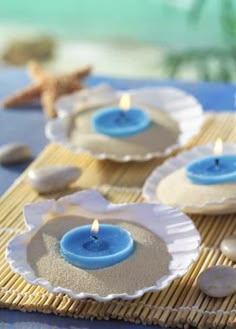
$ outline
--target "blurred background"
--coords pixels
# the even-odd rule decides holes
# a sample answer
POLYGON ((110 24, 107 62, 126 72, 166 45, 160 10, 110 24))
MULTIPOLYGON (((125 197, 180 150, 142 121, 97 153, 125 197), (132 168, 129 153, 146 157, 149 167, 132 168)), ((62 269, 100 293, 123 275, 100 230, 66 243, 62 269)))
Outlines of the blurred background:
POLYGON ((212 80, 233 81, 236 77, 236 0, 121 0, 117 1, 105 0, 60 0, 56 1, 42 0, 38 1, 26 0, 0 0, 0 65, 24 65, 28 60, 33 58, 42 62, 50 68, 69 69, 85 63, 94 63, 96 73, 107 75, 142 77, 170 78, 188 80, 212 80))

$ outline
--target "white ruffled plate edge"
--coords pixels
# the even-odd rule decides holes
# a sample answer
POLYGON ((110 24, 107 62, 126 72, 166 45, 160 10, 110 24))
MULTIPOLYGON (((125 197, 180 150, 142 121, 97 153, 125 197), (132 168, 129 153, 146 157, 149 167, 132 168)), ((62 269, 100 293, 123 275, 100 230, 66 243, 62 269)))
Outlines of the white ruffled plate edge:
MULTIPOLYGON (((150 202, 160 202, 156 194, 156 189, 161 180, 168 175, 177 170, 187 165, 190 161, 206 156, 212 155, 213 153, 214 143, 210 143, 205 145, 199 145, 192 148, 191 150, 185 151, 167 160, 160 166, 155 169, 148 177, 143 185, 142 194, 145 199, 150 202)), ((236 201, 236 195, 231 195, 233 196, 223 198, 214 202, 204 202, 200 204, 191 204, 185 203, 172 205, 175 207, 185 211, 185 209, 191 209, 191 213, 219 214, 219 211, 217 210, 218 206, 226 203, 231 204, 236 201)), ((223 145, 224 149, 224 153, 236 154, 236 144, 224 143, 223 145)))
POLYGON ((118 204, 113 204, 109 202, 98 192, 94 190, 86 190, 62 198, 57 201, 51 200, 35 202, 25 206, 24 211, 25 222, 29 230, 13 238, 9 243, 6 250, 6 258, 14 272, 21 274, 27 281, 34 285, 40 285, 46 288, 49 292, 58 293, 64 293, 75 299, 92 298, 99 301, 108 301, 115 298, 130 299, 138 298, 147 292, 160 290, 167 287, 175 279, 184 275, 192 264, 199 256, 200 236, 195 226, 190 218, 178 210, 161 204, 136 203, 118 204), (83 292, 77 293, 59 286, 55 287, 49 282, 42 278, 36 276, 27 261, 27 243, 45 222, 45 214, 53 208, 60 216, 68 204, 73 204, 76 208, 76 213, 82 216, 92 218, 96 217, 102 221, 113 218, 117 218, 137 223, 142 225, 161 237, 167 245, 168 250, 172 257, 169 267, 169 274, 158 280, 154 286, 146 287, 137 291, 133 294, 110 294, 106 296, 100 296, 96 294, 83 292))
MULTIPOLYGON (((117 162, 140 161, 146 161, 158 157, 164 157, 168 156, 174 151, 185 145, 188 141, 199 133, 204 122, 205 118, 201 104, 197 100, 197 99, 182 90, 170 87, 151 87, 127 91, 129 92, 134 103, 141 104, 162 110, 168 114, 179 124, 180 132, 178 143, 166 148, 164 152, 151 152, 144 155, 137 154, 135 155, 126 154, 122 156, 114 154, 92 152, 90 149, 75 147, 71 144, 67 136, 67 134, 71 121, 70 116, 73 111, 75 101, 80 99, 79 92, 68 96, 64 96, 55 103, 58 108, 59 117, 55 119, 48 121, 45 127, 45 135, 50 141, 60 143, 75 152, 80 152, 88 154, 100 160, 109 159, 117 162)), ((116 101, 122 93, 121 91, 116 91, 110 87, 99 89, 99 86, 96 87, 100 90, 100 99, 96 94, 98 104, 110 102, 113 96, 116 101)), ((96 88, 91 89, 93 94, 96 88)))

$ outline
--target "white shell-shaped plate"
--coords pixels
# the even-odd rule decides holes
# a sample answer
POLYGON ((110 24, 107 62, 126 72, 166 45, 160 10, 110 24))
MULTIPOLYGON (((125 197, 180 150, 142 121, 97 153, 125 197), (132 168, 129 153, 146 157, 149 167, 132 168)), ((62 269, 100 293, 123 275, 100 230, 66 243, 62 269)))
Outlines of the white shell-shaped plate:
MULTIPOLYGON (((155 169, 146 180, 143 187, 142 192, 143 196, 147 201, 152 202, 160 202, 156 194, 156 189, 161 180, 173 172, 181 168, 186 166, 191 161, 202 157, 212 155, 213 153, 214 144, 213 143, 205 145, 199 145, 195 147, 188 151, 183 152, 178 155, 167 160, 160 166, 155 169)), ((236 195, 232 195, 219 200, 215 200, 214 202, 204 202, 200 204, 188 204, 186 203, 173 205, 183 211, 193 213, 212 214, 218 214, 222 211, 219 210, 222 204, 228 204, 229 208, 235 203, 236 199, 236 195)), ((227 143, 223 145, 224 153, 227 154, 236 154, 236 144, 227 144, 227 143)))
POLYGON ((99 107, 113 102, 117 103, 122 93, 113 89, 107 85, 99 85, 99 86, 69 95, 61 97, 56 103, 56 107, 58 111, 58 118, 52 120, 47 123, 45 129, 45 133, 48 139, 54 142, 61 143, 68 148, 76 152, 83 152, 91 155, 99 160, 108 159, 119 162, 138 161, 146 161, 156 157, 161 157, 170 155, 173 151, 184 145, 194 136, 200 132, 204 120, 204 116, 201 104, 192 96, 185 92, 176 88, 164 87, 154 87, 132 90, 128 90, 131 96, 132 102, 138 104, 142 104, 147 107, 156 108, 165 112, 178 123, 180 132, 177 144, 167 148, 164 152, 152 152, 144 155, 138 154, 133 155, 127 154, 122 155, 108 154, 104 149, 104 153, 97 153, 87 149, 75 147, 71 144, 68 138, 68 131, 71 123, 70 116, 76 106, 82 108, 87 108, 96 106, 99 107))
POLYGON ((13 271, 22 275, 29 283, 44 286, 48 291, 56 293, 65 293, 75 299, 93 298, 99 301, 107 301, 116 298, 131 299, 138 298, 146 292, 160 290, 166 287, 175 279, 185 274, 193 262, 197 260, 199 254, 200 236, 191 219, 183 213, 176 209, 161 204, 139 203, 113 204, 109 202, 98 192, 94 190, 86 190, 62 198, 57 201, 51 200, 36 202, 25 206, 24 211, 25 222, 29 230, 15 237, 10 241, 6 250, 6 257, 13 271), (79 214, 84 217, 91 218, 97 218, 101 221, 108 221, 111 219, 121 219, 142 225, 163 239, 172 258, 169 265, 169 273, 158 280, 154 286, 150 286, 144 287, 131 295, 126 293, 120 294, 110 294, 104 297, 97 294, 81 292, 77 293, 59 286, 54 286, 43 278, 37 277, 27 261, 27 243, 45 222, 46 214, 53 209, 59 215, 65 214, 67 205, 73 205, 73 210, 70 214, 79 214))

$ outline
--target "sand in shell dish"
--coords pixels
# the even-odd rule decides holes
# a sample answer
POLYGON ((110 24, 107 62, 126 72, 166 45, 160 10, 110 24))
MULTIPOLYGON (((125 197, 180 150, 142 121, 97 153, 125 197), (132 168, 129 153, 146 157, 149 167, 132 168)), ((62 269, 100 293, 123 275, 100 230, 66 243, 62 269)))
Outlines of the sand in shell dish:
MULTIPOLYGON (((196 146, 190 150, 182 153, 173 158, 169 159, 165 162, 160 167, 156 168, 146 181, 143 188, 143 194, 146 199, 150 201, 156 201, 177 207, 186 212, 191 213, 215 214, 230 213, 234 212, 236 208, 236 181, 228 182, 217 184, 195 184, 186 176, 186 167, 191 161, 207 156, 212 155, 214 144, 196 146)), ((234 144, 224 144, 224 149, 226 154, 236 154, 236 148, 234 144)))
POLYGON ((91 96, 99 101, 97 107, 94 102, 85 102, 84 109, 82 96, 79 97, 79 93, 70 97, 65 97, 57 102, 58 110, 61 117, 47 123, 45 130, 47 137, 51 140, 59 142, 76 152, 85 152, 99 159, 109 159, 120 162, 133 161, 146 161, 156 157, 162 157, 168 155, 185 143, 191 137, 198 133, 203 122, 203 118, 201 106, 193 98, 179 90, 171 88, 149 88, 130 91, 131 101, 131 108, 136 107, 146 112, 151 120, 151 124, 144 130, 130 136, 117 137, 99 133, 95 130, 91 119, 98 110, 109 105, 105 100, 110 101, 109 106, 117 106, 122 93, 116 90, 116 93, 109 88, 109 92, 105 93, 104 87, 100 92, 102 94, 99 99, 98 94, 94 95, 94 90, 91 91, 91 96), (80 108, 73 109, 80 98, 80 108), (179 101, 177 105, 174 101, 177 97, 179 101), (192 123, 191 117, 194 117, 194 126, 192 123), (104 102, 104 105, 101 104, 101 98, 104 102), (107 96, 112 95, 113 100, 107 96))
POLYGON ((115 298, 122 298, 129 299, 136 298, 148 291, 160 290, 168 286, 175 278, 184 274, 199 255, 200 236, 191 219, 179 211, 165 206, 141 203, 125 204, 111 204, 96 191, 92 190, 86 190, 62 198, 57 201, 50 200, 33 203, 25 207, 24 214, 29 231, 14 238, 9 244, 7 250, 7 258, 12 268, 32 284, 36 283, 45 287, 50 291, 66 293, 77 299, 91 297, 100 301, 106 301, 115 298), (121 262, 109 267, 93 270, 86 270, 70 264, 61 255, 59 248, 59 242, 63 235, 71 229, 86 224, 91 224, 95 217, 99 219, 100 223, 109 223, 121 226, 131 233, 136 245, 134 253, 121 262), (189 235, 186 241, 186 231, 189 235))

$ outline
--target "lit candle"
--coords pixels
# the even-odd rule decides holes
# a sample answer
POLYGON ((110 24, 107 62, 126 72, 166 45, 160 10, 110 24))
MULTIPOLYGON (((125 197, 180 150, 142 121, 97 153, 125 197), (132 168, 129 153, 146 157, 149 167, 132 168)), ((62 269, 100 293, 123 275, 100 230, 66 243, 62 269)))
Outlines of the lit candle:
POLYGON ((218 168, 219 166, 219 160, 220 162, 219 156, 221 156, 223 152, 223 144, 221 138, 218 138, 216 141, 214 148, 214 151, 213 152, 215 156, 215 167, 218 168))
POLYGON ((114 106, 101 109, 96 112, 92 118, 93 128, 99 133, 111 136, 122 137, 128 136, 139 133, 148 128, 150 124, 150 118, 148 112, 142 109, 130 106, 130 98, 129 94, 124 94, 120 100, 119 106, 114 106))
POLYGON ((132 254, 134 250, 134 242, 130 232, 118 226, 110 224, 99 224, 98 220, 95 219, 92 225, 84 225, 73 229, 64 234, 60 242, 60 251, 65 260, 78 267, 86 269, 97 269, 111 266, 120 262, 132 254))
POLYGON ((190 163, 186 168, 186 172, 187 176, 193 183, 200 184, 216 184, 236 181, 236 155, 232 154, 223 154, 223 147, 222 140, 218 138, 215 144, 214 151, 214 155, 195 160, 190 163))

